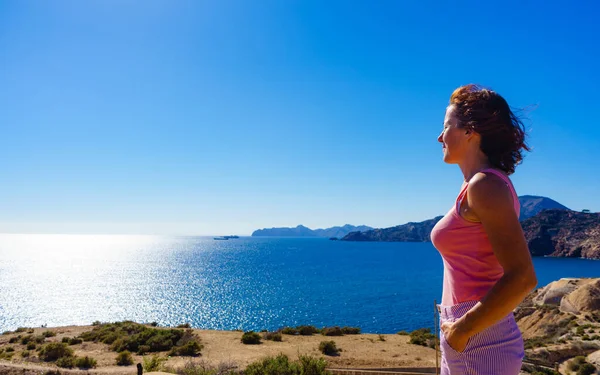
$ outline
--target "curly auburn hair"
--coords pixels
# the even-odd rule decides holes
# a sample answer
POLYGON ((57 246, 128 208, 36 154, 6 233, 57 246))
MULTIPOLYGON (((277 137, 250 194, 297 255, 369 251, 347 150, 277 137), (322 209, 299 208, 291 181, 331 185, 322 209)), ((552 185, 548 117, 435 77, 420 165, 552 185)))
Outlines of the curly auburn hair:
POLYGON ((481 138, 480 148, 487 157, 491 165, 509 174, 514 173, 516 165, 522 161, 523 157, 522 150, 531 151, 525 142, 525 133, 522 121, 513 113, 505 99, 496 92, 473 84, 469 84, 458 88, 453 92, 450 98, 450 103, 458 120, 458 127, 471 130, 479 134, 481 138))

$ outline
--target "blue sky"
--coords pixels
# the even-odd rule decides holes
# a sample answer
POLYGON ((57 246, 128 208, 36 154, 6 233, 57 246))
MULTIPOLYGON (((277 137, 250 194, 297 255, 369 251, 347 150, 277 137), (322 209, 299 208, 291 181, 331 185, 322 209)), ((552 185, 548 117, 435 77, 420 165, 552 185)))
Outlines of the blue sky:
POLYGON ((600 27, 595 23, 600 6, 593 2, 563 3, 533 2, 473 3, 376 1, 83 1, 21 1, 0 2, 0 232, 60 233, 249 234, 257 228, 303 224, 313 228, 349 224, 385 227, 427 219, 446 212, 459 190, 462 176, 457 166, 443 164, 441 147, 437 142, 450 92, 465 83, 479 83, 500 92, 513 107, 525 108, 532 150, 513 177, 518 193, 548 196, 571 208, 600 211, 598 92, 600 77, 598 70, 600 27))

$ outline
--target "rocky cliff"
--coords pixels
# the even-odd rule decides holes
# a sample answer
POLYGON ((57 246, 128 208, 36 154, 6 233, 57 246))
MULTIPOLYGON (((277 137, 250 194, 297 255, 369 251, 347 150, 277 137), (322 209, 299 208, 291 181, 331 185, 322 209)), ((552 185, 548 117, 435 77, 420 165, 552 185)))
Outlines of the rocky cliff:
POLYGON ((586 213, 564 210, 547 210, 541 212, 537 215, 522 222, 522 226, 532 255, 537 256, 572 257, 594 259, 600 259, 600 213, 586 213))

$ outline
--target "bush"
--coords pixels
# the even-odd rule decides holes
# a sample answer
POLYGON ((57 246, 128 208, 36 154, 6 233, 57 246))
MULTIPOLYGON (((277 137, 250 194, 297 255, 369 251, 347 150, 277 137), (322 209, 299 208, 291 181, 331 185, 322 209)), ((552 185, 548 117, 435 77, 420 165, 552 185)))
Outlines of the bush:
POLYGON ((577 356, 571 360, 568 365, 568 369, 571 371, 578 371, 578 370, 583 363, 586 363, 586 357, 584 356, 577 356))
POLYGON ((577 375, 592 375, 596 373, 596 367, 593 365, 589 363, 585 363, 581 365, 577 372, 577 375))
POLYGON ((343 334, 360 334, 361 330, 360 328, 356 327, 343 327, 342 330, 343 334))
POLYGON ((29 342, 26 347, 28 351, 29 350, 33 350, 36 349, 36 345, 37 346, 35 342, 29 342))
POLYGON ((319 345, 319 349, 323 354, 331 356, 338 355, 339 350, 338 349, 335 342, 333 341, 322 341, 319 345))
POLYGON ((39 354, 41 359, 47 362, 59 360, 58 359, 64 357, 69 357, 73 356, 73 350, 64 343, 60 343, 56 342, 54 343, 49 343, 44 345, 41 349, 39 354))
POLYGON ((282 340, 282 334, 279 332, 264 332, 263 335, 263 339, 273 341, 281 342, 282 340))
POLYGON ((116 358, 116 364, 120 366, 126 366, 131 365, 133 364, 133 360, 132 356, 130 352, 125 350, 119 353, 118 354, 116 358))
POLYGON ((30 330, 28 327, 21 327, 17 328, 14 332, 15 333, 19 333, 26 332, 30 330))
POLYGON ((141 345, 138 350, 136 354, 143 355, 147 353, 150 352, 151 349, 150 346, 146 345, 141 345))
POLYGON ((17 343, 19 341, 20 337, 12 337, 9 339, 9 343, 17 343))
POLYGON ((77 337, 72 337, 74 338, 70 338, 68 342, 68 345, 75 345, 80 344, 84 341, 82 339, 77 337))
POLYGON ((326 327, 321 330, 321 333, 326 336, 343 336, 343 332, 341 328, 337 326, 335 327, 326 327))
POLYGON ((143 360, 143 368, 145 372, 148 372, 159 371, 163 370, 163 363, 168 359, 157 355, 153 355, 152 357, 148 358, 144 357, 143 360))
POLYGON ((26 358, 30 356, 30 352, 27 350, 25 350, 21 352, 21 356, 24 358, 26 358))
POLYGON ((169 356, 197 356, 200 352, 203 347, 204 346, 195 341, 190 341, 185 344, 181 346, 175 347, 170 351, 169 356))
POLYGON ((149 324, 153 327, 157 327, 158 325, 158 323, 156 322, 152 322, 149 324))
POLYGON ((97 361, 90 357, 86 356, 84 357, 80 357, 76 358, 75 362, 75 366, 81 369, 85 369, 94 368, 97 366, 97 361))
POLYGON ((44 331, 42 334, 43 337, 48 338, 48 337, 52 337, 56 336, 56 333, 52 331, 47 330, 49 331, 44 331))
POLYGON ((319 330, 315 327, 313 326, 303 325, 301 326, 297 326, 296 329, 298 333, 299 334, 305 336, 310 336, 319 332, 319 330))
POLYGON ((429 328, 421 328, 410 333, 410 339, 409 343, 412 344, 424 346, 432 348, 435 348, 436 343, 439 339, 434 335, 432 334, 429 328))
POLYGON ((299 333, 297 329, 292 327, 285 327, 281 329, 281 333, 283 334, 292 335, 298 335, 299 333))
POLYGON ((33 341, 33 336, 31 335, 26 335, 20 339, 20 341, 22 345, 26 345, 31 341, 33 341))
POLYGON ((187 328, 187 329, 191 328, 190 324, 188 323, 183 323, 185 324, 181 324, 176 327, 177 328, 181 329, 183 328, 187 328))
POLYGON ((256 362, 250 364, 243 373, 246 375, 297 375, 301 374, 302 365, 299 363, 290 362, 288 356, 281 354, 276 357, 268 357, 256 362))
POLYGON ((44 340, 46 339, 43 335, 36 335, 38 336, 34 336, 33 339, 37 344, 40 344, 46 341, 44 340))
POLYGON ((75 358, 72 356, 65 356, 67 357, 62 357, 57 359, 56 364, 57 366, 63 368, 73 368, 75 364, 75 358))
POLYGON ((63 337, 61 340, 62 343, 64 343, 68 344, 69 342, 69 337, 63 337))
POLYGON ((99 321, 97 320, 93 322, 92 325, 93 326, 100 326, 102 323, 99 321))
POLYGON ((259 334, 253 331, 250 331, 246 332, 242 335, 241 342, 245 344, 259 344, 261 343, 261 339, 259 334))
POLYGON ((408 336, 409 334, 407 331, 403 330, 399 331, 397 334, 399 335, 403 335, 408 336))
POLYGON ((4 335, 8 335, 14 333, 11 331, 5 331, 1 334, 4 335))

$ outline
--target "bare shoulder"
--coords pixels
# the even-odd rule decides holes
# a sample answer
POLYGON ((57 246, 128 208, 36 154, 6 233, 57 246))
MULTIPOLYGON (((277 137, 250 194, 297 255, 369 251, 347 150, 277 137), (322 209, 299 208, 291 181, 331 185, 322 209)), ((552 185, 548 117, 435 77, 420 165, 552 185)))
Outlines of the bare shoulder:
POLYGON ((471 180, 467 189, 469 201, 469 204, 475 209, 479 208, 482 209, 497 209, 504 206, 510 208, 512 208, 513 199, 511 189, 503 179, 493 173, 478 172, 471 180))

